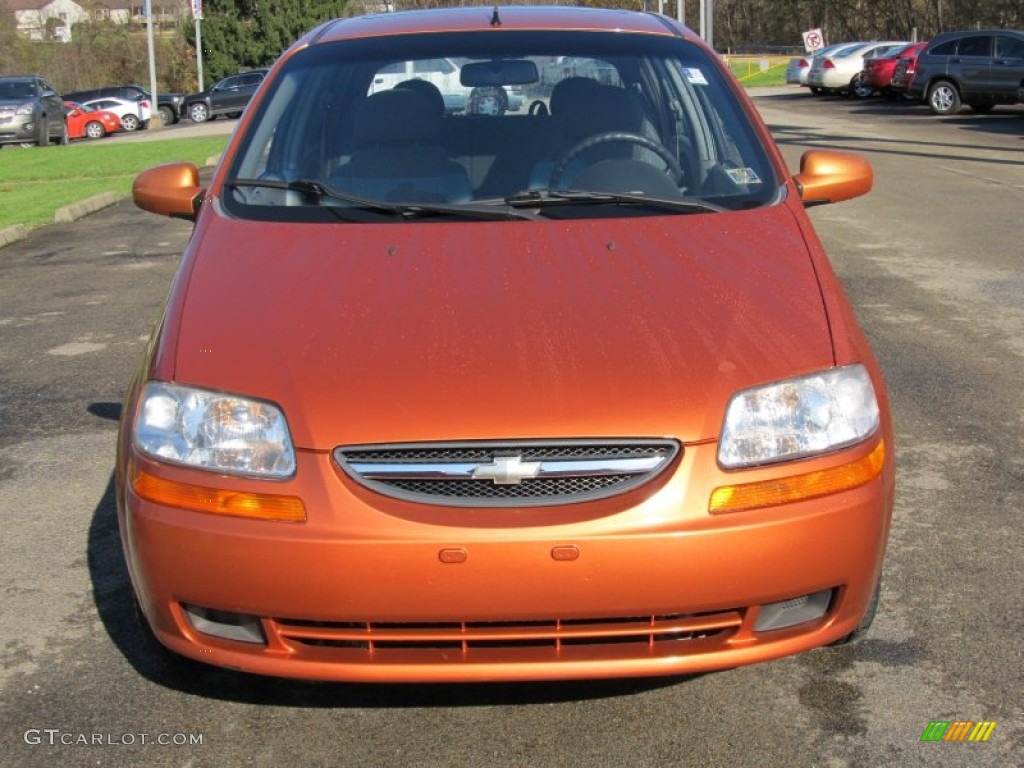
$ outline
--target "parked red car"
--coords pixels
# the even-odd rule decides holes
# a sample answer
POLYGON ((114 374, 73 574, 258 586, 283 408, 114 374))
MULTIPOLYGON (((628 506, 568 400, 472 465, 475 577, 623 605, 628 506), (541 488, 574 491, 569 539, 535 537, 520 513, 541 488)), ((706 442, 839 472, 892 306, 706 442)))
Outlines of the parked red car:
POLYGON ((928 43, 926 42, 917 43, 907 50, 905 55, 897 59, 889 86, 889 93, 893 95, 901 95, 905 93, 914 75, 918 55, 928 43))
POLYGON ((121 122, 118 116, 111 112, 69 101, 64 101, 64 108, 69 139, 79 139, 84 138, 97 139, 118 131, 121 127, 121 122))
POLYGON ((903 60, 916 58, 918 52, 924 47, 925 43, 913 43, 888 52, 880 57, 865 59, 864 68, 862 72, 862 81, 865 85, 873 87, 875 91, 884 95, 892 95, 892 79, 898 63, 903 60))
POLYGON ((893 503, 895 446, 883 376, 805 209, 866 194, 873 172, 860 156, 828 149, 809 149, 793 175, 742 87, 699 36, 663 15, 572 7, 501 6, 379 14, 324 23, 283 54, 252 98, 210 179, 185 162, 152 168, 134 181, 138 206, 196 222, 164 311, 129 387, 119 433, 116 490, 121 537, 134 593, 149 632, 171 651, 203 662, 260 674, 363 682, 536 680, 697 673, 786 656, 863 634, 875 612, 893 503), (374 88, 392 70, 422 71, 438 58, 460 61, 459 88, 521 88, 533 98, 528 114, 450 115, 439 86, 374 88), (546 90, 538 63, 572 56, 580 63, 546 90))

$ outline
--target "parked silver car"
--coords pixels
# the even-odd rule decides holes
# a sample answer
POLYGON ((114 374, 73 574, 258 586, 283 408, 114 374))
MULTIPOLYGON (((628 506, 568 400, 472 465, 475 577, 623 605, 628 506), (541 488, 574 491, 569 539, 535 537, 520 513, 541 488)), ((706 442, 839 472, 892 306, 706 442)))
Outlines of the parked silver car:
POLYGON ((45 78, 37 75, 0 77, 0 147, 11 144, 17 145, 46 147, 52 142, 68 144, 68 137, 63 108, 63 101, 54 88, 45 78))
POLYGON ((844 96, 853 96, 857 98, 867 98, 874 92, 874 88, 863 83, 861 76, 865 58, 872 55, 880 55, 893 48, 906 45, 908 41, 874 41, 845 49, 836 53, 816 58, 812 63, 808 76, 808 86, 822 89, 827 92, 836 92, 844 96))
POLYGON ((814 60, 821 57, 837 54, 844 50, 865 44, 862 42, 848 42, 830 45, 811 53, 790 59, 785 70, 785 83, 794 84, 810 88, 811 92, 816 95, 823 92, 820 87, 809 85, 808 76, 814 60))

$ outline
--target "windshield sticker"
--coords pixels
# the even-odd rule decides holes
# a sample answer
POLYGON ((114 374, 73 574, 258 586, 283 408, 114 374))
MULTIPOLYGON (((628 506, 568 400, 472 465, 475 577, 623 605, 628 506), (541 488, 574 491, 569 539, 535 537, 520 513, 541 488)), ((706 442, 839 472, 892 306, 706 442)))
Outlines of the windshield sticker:
POLYGON ((762 183, 760 179, 752 168, 731 168, 726 170, 727 175, 731 178, 734 183, 746 185, 749 184, 758 184, 762 183))
POLYGON ((684 76, 690 84, 699 85, 709 85, 703 73, 699 68, 683 67, 682 72, 684 76))

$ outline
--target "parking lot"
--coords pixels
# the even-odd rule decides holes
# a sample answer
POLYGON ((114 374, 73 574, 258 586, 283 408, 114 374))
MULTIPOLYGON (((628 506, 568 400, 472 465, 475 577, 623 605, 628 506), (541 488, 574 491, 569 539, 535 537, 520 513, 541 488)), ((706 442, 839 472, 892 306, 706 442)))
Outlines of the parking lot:
MULTIPOLYGON (((73 224, 49 226, 0 251, 0 506, 4 522, 0 649, 0 723, 7 766, 223 766, 228 765, 465 766, 1004 766, 1021 764, 1024 612, 1020 511, 1024 506, 1024 285, 1020 219, 1024 194, 1024 105, 938 119, 920 104, 814 98, 796 87, 753 93, 793 172, 807 148, 828 147, 863 152, 875 168, 875 190, 866 197, 811 213, 889 380, 897 437, 897 500, 879 615, 866 641, 755 666, 695 677, 594 683, 385 687, 306 683, 250 677, 212 668, 171 665, 146 644, 135 622, 118 538, 111 483, 115 431, 122 394, 160 308, 191 225, 142 213, 127 201, 73 224), (996 722, 985 743, 924 743, 921 736, 931 721, 996 722)), ((180 136, 194 130, 230 130, 236 122, 218 120, 198 127, 186 122, 162 133, 180 136)))

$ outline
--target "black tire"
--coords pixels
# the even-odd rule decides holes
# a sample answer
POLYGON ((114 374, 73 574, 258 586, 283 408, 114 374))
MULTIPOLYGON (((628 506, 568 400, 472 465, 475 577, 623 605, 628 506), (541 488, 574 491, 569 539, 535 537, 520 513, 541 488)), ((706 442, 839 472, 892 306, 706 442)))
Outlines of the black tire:
POLYGON ((945 80, 938 80, 929 87, 926 100, 933 113, 937 115, 954 115, 959 113, 962 105, 959 91, 953 82, 945 80))
POLYGON ((202 102, 196 102, 189 105, 187 109, 190 119, 195 123, 203 123, 210 119, 210 114, 208 106, 202 102))
POLYGON ((819 96, 824 93, 824 89, 818 86, 809 86, 810 93, 815 96, 819 96))
POLYGON ((236 112, 233 112, 227 113, 226 117, 229 119, 239 119, 242 114, 241 110, 236 112))
POLYGON ((96 139, 103 138, 106 134, 106 128, 98 121, 91 121, 86 124, 83 131, 85 138, 92 139, 96 139))
POLYGON ((877 584, 866 612, 860 623, 854 631, 842 638, 830 644, 833 646, 842 646, 861 639, 868 631, 873 623, 876 615, 880 598, 881 580, 877 584))
POLYGON ((467 113, 473 115, 502 116, 508 111, 508 96, 504 88, 499 86, 480 86, 471 90, 466 109, 467 113))
POLYGON ((41 117, 37 125, 35 146, 40 147, 48 147, 50 144, 50 128, 48 120, 45 119, 45 117, 41 117))
POLYGON ((851 96, 857 99, 865 99, 871 97, 874 93, 874 88, 869 86, 864 83, 862 75, 858 74, 852 79, 849 91, 851 96))
POLYGON ((161 118, 163 125, 170 125, 176 122, 174 111, 171 107, 164 105, 157 108, 161 118))

